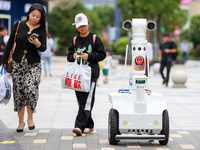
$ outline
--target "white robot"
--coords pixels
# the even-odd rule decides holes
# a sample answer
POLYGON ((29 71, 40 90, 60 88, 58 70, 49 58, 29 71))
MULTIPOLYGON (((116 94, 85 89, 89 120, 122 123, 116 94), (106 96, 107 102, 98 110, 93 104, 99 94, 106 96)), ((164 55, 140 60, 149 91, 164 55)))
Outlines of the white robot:
MULTIPOLYGON (((149 78, 145 74, 145 70, 149 71, 149 64, 147 44, 146 35, 146 29, 152 31, 156 29, 156 24, 152 21, 148 21, 145 19, 132 19, 132 23, 130 20, 126 20, 122 25, 125 30, 132 30, 131 50, 132 52, 132 69, 129 74, 129 89, 122 89, 117 92, 109 93, 108 97, 110 102, 112 106, 109 113, 108 128, 108 133, 109 143, 113 145, 117 144, 121 140, 132 140, 130 139, 139 140, 150 140, 148 141, 158 140, 161 145, 165 145, 168 143, 169 135, 169 118, 167 108, 167 104, 162 95, 158 93, 151 92, 149 84, 149 78), (147 89, 144 87, 148 87, 147 89)), ((126 66, 128 46, 126 46, 125 72, 126 74, 126 66)), ((125 81, 125 74, 124 76, 124 83, 125 81)))

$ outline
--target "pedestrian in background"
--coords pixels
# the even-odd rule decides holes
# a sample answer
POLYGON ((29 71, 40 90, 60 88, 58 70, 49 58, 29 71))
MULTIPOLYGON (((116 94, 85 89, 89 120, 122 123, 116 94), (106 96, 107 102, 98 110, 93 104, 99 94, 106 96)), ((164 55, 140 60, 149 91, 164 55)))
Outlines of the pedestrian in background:
POLYGON ((182 58, 186 59, 185 60, 186 62, 189 51, 189 46, 187 40, 184 40, 183 43, 181 43, 180 47, 182 55, 182 58))
MULTIPOLYGON (((26 21, 21 21, 16 39, 16 44, 12 58, 12 73, 13 87, 14 107, 14 111, 18 112, 19 121, 19 125, 16 130, 18 132, 22 132, 25 125, 24 118, 25 107, 26 105, 28 116, 27 120, 29 129, 32 130, 36 127, 33 120, 33 113, 36 112, 36 107, 39 96, 39 91, 38 87, 40 82, 41 74, 41 68, 40 57, 38 53, 38 50, 42 52, 46 50, 46 17, 44 9, 42 5, 36 3, 31 6, 27 14, 26 21), (39 35, 39 37, 31 36, 33 32, 39 35)), ((2 64, 6 65, 8 60, 13 43, 17 26, 18 26, 19 22, 17 22, 13 27, 11 33, 8 43, 6 47, 4 55, 2 60, 2 64)))
POLYGON ((79 33, 71 42, 68 49, 69 53, 67 58, 69 62, 74 62, 78 55, 83 59, 83 62, 87 61, 86 62, 85 64, 89 64, 90 65, 92 74, 91 75, 91 88, 89 92, 83 92, 75 91, 79 107, 78 115, 77 115, 75 123, 75 127, 73 131, 77 136, 81 136, 83 132, 84 133, 89 133, 93 131, 94 125, 94 121, 93 121, 91 112, 94 104, 95 99, 95 95, 96 83, 99 76, 100 68, 99 70, 98 62, 103 60, 106 56, 106 53, 105 53, 103 44, 99 37, 94 35, 93 33, 89 32, 89 23, 87 17, 82 13, 80 13, 75 16, 75 23, 72 24, 76 26, 76 27, 79 33), (86 110, 86 103, 88 107, 89 106, 90 110, 86 110), (95 43, 93 40, 95 36, 95 43))
MULTIPOLYGON (((151 66, 153 58, 153 44, 149 41, 147 37, 146 36, 147 42, 147 51, 148 55, 147 53, 149 60, 149 65, 146 63, 145 71, 145 75, 148 77, 150 73, 150 72, 149 73, 147 67, 149 67, 149 72, 150 70, 150 66, 151 66)), ((147 56, 146 58, 146 62, 147 62, 147 56)))
POLYGON ((169 34, 163 34, 163 41, 160 46, 159 54, 158 58, 159 56, 159 61, 161 65, 160 66, 160 72, 163 79, 163 84, 167 84, 165 85, 168 86, 170 71, 172 63, 172 54, 177 52, 175 43, 172 41, 170 41, 170 39, 169 34), (165 77, 163 73, 164 67, 167 67, 167 72, 165 77))
POLYGON ((46 42, 47 46, 46 51, 45 51, 41 53, 43 61, 44 61, 43 65, 44 67, 45 77, 47 77, 48 72, 50 77, 51 76, 52 76, 51 72, 52 68, 52 61, 53 51, 54 41, 51 37, 51 36, 47 31, 47 42, 46 40, 47 44, 46 42), (48 65, 48 70, 47 67, 47 63, 48 65))
POLYGON ((153 45, 149 40, 147 43, 147 48, 149 55, 149 65, 151 65, 153 58, 153 45))
POLYGON ((102 71, 103 71, 103 73, 104 77, 105 77, 103 81, 105 85, 106 84, 108 83, 108 76, 110 67, 115 67, 115 64, 114 66, 112 55, 111 57, 109 49, 105 49, 106 54, 106 58, 104 60, 104 67, 102 71))
POLYGON ((7 29, 5 26, 0 26, 0 64, 1 66, 2 57, 3 57, 6 44, 4 41, 4 37, 8 34, 7 29))

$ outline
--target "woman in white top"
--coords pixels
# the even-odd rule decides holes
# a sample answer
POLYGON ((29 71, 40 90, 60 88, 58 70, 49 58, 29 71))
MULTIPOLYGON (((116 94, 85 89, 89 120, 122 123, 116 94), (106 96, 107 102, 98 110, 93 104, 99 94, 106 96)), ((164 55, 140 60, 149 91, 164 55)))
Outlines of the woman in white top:
POLYGON ((49 71, 49 75, 52 76, 51 72, 52 66, 52 61, 53 51, 54 41, 51 37, 51 36, 47 31, 47 47, 46 51, 45 51, 41 53, 42 57, 43 61, 44 59, 44 65, 43 63, 45 74, 45 78, 47 75, 49 71), (47 68, 47 63, 48 65, 48 71, 47 68))
POLYGON ((106 58, 104 59, 104 63, 103 74, 105 77, 104 82, 103 80, 104 84, 108 83, 108 73, 111 65, 112 67, 113 65, 113 59, 111 55, 110 56, 110 51, 107 49, 105 49, 106 54, 106 58))

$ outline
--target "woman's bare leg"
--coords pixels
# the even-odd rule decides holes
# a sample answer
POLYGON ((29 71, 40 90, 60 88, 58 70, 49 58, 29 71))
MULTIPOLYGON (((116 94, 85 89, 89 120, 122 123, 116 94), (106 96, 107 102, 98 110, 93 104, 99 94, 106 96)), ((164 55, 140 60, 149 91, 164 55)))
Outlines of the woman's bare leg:
POLYGON ((24 104, 20 111, 18 111, 19 125, 17 129, 23 129, 24 127, 24 123, 25 125, 24 120, 24 115, 25 107, 24 104))
POLYGON ((35 125, 33 121, 33 113, 31 109, 29 109, 31 108, 27 106, 28 120, 27 118, 28 126, 29 127, 31 127, 35 125))

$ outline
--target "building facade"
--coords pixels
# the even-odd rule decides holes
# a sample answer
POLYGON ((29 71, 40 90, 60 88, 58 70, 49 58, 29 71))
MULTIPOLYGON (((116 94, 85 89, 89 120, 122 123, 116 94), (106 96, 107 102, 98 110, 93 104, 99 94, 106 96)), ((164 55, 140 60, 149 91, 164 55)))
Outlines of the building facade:
POLYGON ((3 25, 7 27, 9 35, 14 24, 16 22, 20 20, 25 20, 27 15, 27 13, 31 5, 35 3, 38 3, 43 5, 46 11, 46 14, 49 14, 47 13, 48 7, 48 2, 44 0, 0 0, 0 25, 3 25))

